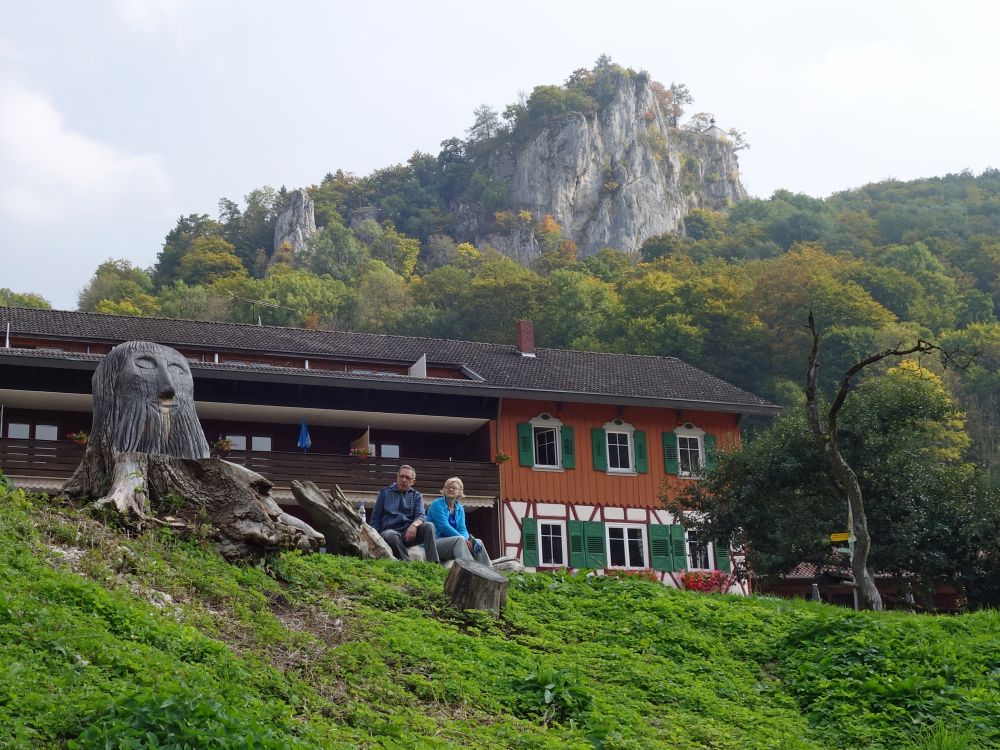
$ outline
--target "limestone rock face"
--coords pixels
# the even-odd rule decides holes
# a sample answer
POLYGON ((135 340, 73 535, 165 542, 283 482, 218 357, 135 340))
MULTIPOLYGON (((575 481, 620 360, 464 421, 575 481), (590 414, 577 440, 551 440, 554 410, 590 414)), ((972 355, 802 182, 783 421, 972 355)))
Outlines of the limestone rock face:
POLYGON ((294 254, 305 248, 307 239, 316 232, 314 204, 306 189, 300 188, 291 193, 291 198, 289 204, 278 216, 275 223, 274 246, 275 253, 287 242, 294 254))
MULTIPOLYGON (((576 244, 580 257, 590 255, 607 246, 631 253, 649 237, 666 232, 683 233, 683 219, 693 208, 722 209, 747 195, 740 182, 737 158, 730 142, 714 133, 693 133, 669 127, 649 86, 632 78, 621 83, 612 100, 590 117, 571 112, 553 121, 520 150, 495 159, 494 174, 508 185, 508 206, 514 210, 528 209, 537 219, 550 213, 576 244)), ((531 248, 517 242, 519 253, 507 248, 512 238, 490 237, 496 247, 514 255, 531 255, 531 248)))

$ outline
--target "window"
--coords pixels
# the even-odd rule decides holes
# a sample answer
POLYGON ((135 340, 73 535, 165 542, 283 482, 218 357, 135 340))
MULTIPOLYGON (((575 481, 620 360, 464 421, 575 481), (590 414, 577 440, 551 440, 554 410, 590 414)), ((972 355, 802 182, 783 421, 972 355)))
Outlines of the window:
POLYGON ((592 444, 595 470, 611 473, 624 474, 646 473, 648 469, 645 433, 620 419, 615 419, 601 427, 592 429, 592 444))
POLYGON ((558 450, 558 433, 554 427, 534 427, 533 428, 534 450, 534 466, 559 468, 558 450))
POLYGON ((687 538, 689 562, 689 569, 694 570, 711 570, 712 566, 710 560, 709 544, 698 539, 696 531, 691 530, 687 530, 687 538))
POLYGON ((681 475, 688 475, 696 473, 700 470, 702 464, 701 455, 701 440, 697 437, 678 435, 678 445, 679 471, 681 475))
POLYGON ((566 555, 564 527, 562 522, 548 522, 540 521, 538 525, 540 548, 540 563, 544 566, 561 567, 566 565, 566 555))
POLYGON ((272 439, 268 436, 253 436, 251 439, 251 451, 268 452, 272 451, 272 439))
POLYGON ((382 457, 389 459, 398 459, 400 456, 400 448, 399 444, 382 443, 380 447, 382 457))
POLYGON ((608 466, 610 471, 630 471, 632 467, 631 456, 631 437, 628 433, 620 432, 612 432, 607 432, 608 454, 608 466))
POLYGON ((246 435, 231 435, 226 435, 226 439, 232 444, 232 450, 245 451, 247 446, 246 435))
POLYGON ((715 436, 706 434, 704 430, 690 423, 685 423, 674 430, 663 434, 664 462, 667 473, 685 477, 697 477, 704 468, 713 468, 714 464, 715 436))
POLYGON ((560 470, 575 467, 575 444, 573 428, 565 425, 558 419, 547 413, 543 413, 528 422, 518 424, 518 446, 520 465, 542 470, 560 470))
POLYGON ((645 528, 641 526, 626 526, 608 524, 607 529, 609 567, 616 568, 646 568, 645 539, 645 528))
POLYGON ((30 424, 9 422, 8 425, 8 437, 15 439, 28 439, 30 436, 30 424))
POLYGON ((53 441, 58 440, 58 429, 56 425, 42 424, 35 424, 35 436, 36 440, 53 441))

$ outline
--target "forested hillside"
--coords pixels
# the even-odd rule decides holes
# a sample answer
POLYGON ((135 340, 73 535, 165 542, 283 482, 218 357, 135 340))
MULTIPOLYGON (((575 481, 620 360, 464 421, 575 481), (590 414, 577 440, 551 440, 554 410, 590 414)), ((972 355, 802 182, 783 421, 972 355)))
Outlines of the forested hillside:
MULTIPOLYGON (((437 156, 416 152, 408 162, 359 176, 333 171, 306 192, 265 187, 251 191, 242 202, 221 198, 218 213, 185 215, 168 231, 155 266, 143 270, 124 260, 107 260, 81 290, 78 308, 85 311, 342 329, 500 342, 511 341, 516 319, 533 319, 539 346, 676 356, 776 402, 790 406, 800 400, 808 338, 804 323, 810 309, 822 334, 823 372, 827 387, 856 359, 887 345, 923 338, 974 357, 967 369, 944 371, 933 361, 920 362, 940 375, 966 414, 972 459, 997 480, 1000 463, 1000 332, 996 315, 1000 298, 1000 170, 874 184, 821 199, 779 190, 768 199, 739 200, 721 212, 698 207, 686 213, 676 231, 653 236, 638 246, 584 253, 552 215, 518 208, 510 202, 510 170, 520 149, 547 144, 542 135, 563 138, 566 123, 597 123, 626 91, 649 110, 638 117, 632 150, 697 205, 704 205, 719 178, 690 146, 710 122, 707 112, 684 117, 694 98, 683 84, 664 85, 602 57, 592 69, 578 69, 561 85, 540 86, 501 112, 480 106, 464 138, 448 139, 437 156), (307 200, 311 235, 297 247, 275 243, 275 225, 296 194, 307 200)), ((609 158, 598 198, 611 207, 623 186, 618 182, 627 154, 609 158)), ((747 147, 741 132, 708 129, 727 154, 747 147)), ((0 303, 45 305, 37 295, 0 291, 0 303)))
POLYGON ((339 221, 356 203, 396 204, 420 215, 419 157, 409 163, 361 178, 337 174, 313 189, 319 230, 304 253, 269 260, 265 254, 284 195, 267 187, 249 194, 243 207, 224 199, 220 217, 186 216, 168 233, 157 265, 148 271, 114 259, 102 264, 80 294, 80 310, 332 328, 489 341, 511 341, 516 318, 534 319, 540 346, 676 356, 781 404, 798 403, 809 336, 803 325, 811 308, 823 335, 824 370, 828 384, 859 357, 888 345, 921 337, 976 355, 968 369, 943 372, 929 359, 923 366, 938 370, 966 412, 974 460, 995 472, 1000 458, 1000 328, 995 313, 1000 297, 1000 170, 907 182, 889 181, 819 199, 780 190, 767 200, 749 199, 723 213, 697 209, 685 219, 686 235, 661 234, 631 253, 607 249, 579 260, 551 217, 498 212, 496 221, 534 233, 544 251, 528 268, 485 244, 457 243, 445 234, 405 233, 391 222, 360 221, 352 229, 339 221))

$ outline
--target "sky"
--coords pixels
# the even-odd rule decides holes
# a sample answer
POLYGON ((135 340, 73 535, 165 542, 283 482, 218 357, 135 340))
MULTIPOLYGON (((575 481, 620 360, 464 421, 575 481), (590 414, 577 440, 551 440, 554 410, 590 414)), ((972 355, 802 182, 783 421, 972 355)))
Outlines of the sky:
POLYGON ((679 1, 507 0, 495 3, 459 1, 225 0, 4 0, 0 36, 0 287, 41 294, 58 309, 70 309, 99 264, 111 257, 150 267, 180 215, 217 213, 221 197, 239 201, 255 187, 309 187, 337 168, 360 175, 407 160, 416 150, 436 154, 443 140, 464 135, 481 103, 501 109, 537 85, 562 83, 578 67, 591 67, 602 53, 663 83, 685 83, 695 99, 687 113, 712 112, 722 128, 743 130, 751 149, 740 152, 741 178, 750 194, 764 199, 780 188, 819 197, 890 178, 905 180, 1000 166, 1000 55, 1000 4, 991 0, 823 2, 805 0, 679 1))

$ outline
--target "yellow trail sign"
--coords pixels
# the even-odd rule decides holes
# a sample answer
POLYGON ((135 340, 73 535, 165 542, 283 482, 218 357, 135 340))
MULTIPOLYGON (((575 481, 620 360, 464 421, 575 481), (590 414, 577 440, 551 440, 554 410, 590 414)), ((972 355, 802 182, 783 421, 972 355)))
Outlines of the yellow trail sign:
POLYGON ((840 532, 836 533, 830 533, 830 540, 834 542, 840 542, 849 541, 850 537, 850 532, 840 532))

